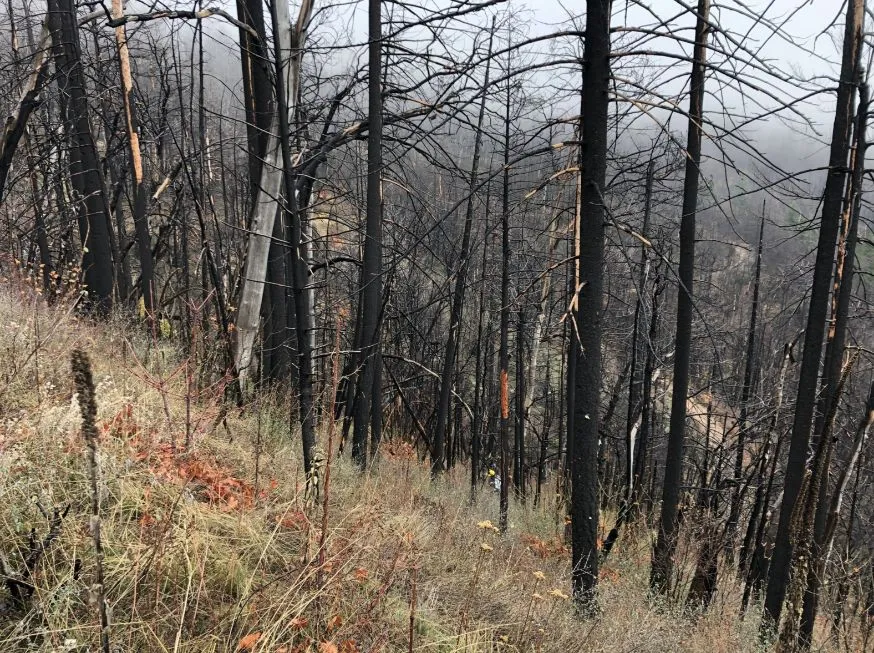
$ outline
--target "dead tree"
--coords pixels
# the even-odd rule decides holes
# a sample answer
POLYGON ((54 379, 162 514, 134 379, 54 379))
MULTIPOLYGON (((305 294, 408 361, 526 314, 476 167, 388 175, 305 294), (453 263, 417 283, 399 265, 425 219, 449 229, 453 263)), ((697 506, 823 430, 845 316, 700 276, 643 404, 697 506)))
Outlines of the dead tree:
POLYGON ((604 199, 607 161, 607 135, 610 81, 610 6, 601 0, 588 0, 586 6, 586 26, 583 71, 580 162, 581 184, 579 259, 580 288, 573 316, 576 333, 572 334, 572 347, 577 347, 574 378, 573 431, 568 433, 568 440, 573 442, 571 465, 572 488, 571 511, 572 543, 572 587, 575 600, 588 609, 594 606, 598 572, 599 488, 597 470, 600 423, 601 354, 605 229, 604 199))
POLYGON ((865 0, 849 0, 847 6, 842 61, 829 160, 829 170, 826 182, 815 265, 813 275, 804 343, 784 485, 784 494, 770 568, 766 595, 763 628, 769 630, 778 625, 788 585, 792 555, 790 529, 806 466, 808 446, 816 401, 823 341, 828 313, 835 249, 840 223, 844 187, 846 176, 850 133, 861 49, 865 0))
POLYGON ((710 0, 698 0, 693 67, 690 80, 690 101, 682 213, 680 229, 680 250, 673 386, 667 456, 664 471, 661 514, 657 542, 653 552, 650 587, 664 594, 670 587, 679 527, 677 516, 680 499, 680 488, 683 468, 686 413, 692 340, 692 326, 694 309, 693 296, 696 221, 703 127, 703 107, 710 0))

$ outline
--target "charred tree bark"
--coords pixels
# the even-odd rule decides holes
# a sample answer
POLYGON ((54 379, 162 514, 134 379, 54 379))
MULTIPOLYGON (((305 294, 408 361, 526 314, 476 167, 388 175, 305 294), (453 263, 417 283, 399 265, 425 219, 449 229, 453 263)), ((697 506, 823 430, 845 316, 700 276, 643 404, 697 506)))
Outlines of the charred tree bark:
MULTIPOLYGON (((368 465, 368 433, 375 423, 380 423, 381 399, 380 375, 376 367, 380 364, 380 315, 382 303, 382 189, 381 185, 382 165, 382 43, 381 0, 368 0, 369 42, 368 53, 368 112, 366 222, 363 264, 361 280, 361 367, 356 394, 353 427, 352 457, 362 470, 368 465)), ((370 435, 372 440, 379 441, 379 435, 375 430, 370 435)))
MULTIPOLYGON (((132 97, 133 81, 129 51, 127 44, 126 28, 122 25, 115 29, 122 85, 122 95, 128 139, 133 200, 133 218, 138 255, 140 263, 140 291, 145 310, 151 321, 154 315, 154 275, 152 254, 147 212, 148 206, 148 197, 145 179, 144 162, 140 149, 139 136, 139 120, 135 104, 132 97)), ((112 0, 113 17, 120 18, 123 13, 122 0, 112 0)))
POLYGON ((850 459, 847 465, 842 468, 838 477, 835 490, 830 502, 823 544, 823 549, 825 561, 830 557, 837 527, 837 522, 848 482, 850 477, 859 464, 862 448, 874 423, 874 382, 872 382, 863 416, 858 426, 851 451, 850 459))
MULTIPOLYGON (((626 502, 630 504, 635 483, 634 468, 635 442, 640 429, 642 379, 638 376, 638 359, 640 351, 640 336, 643 300, 648 272, 647 245, 641 242, 640 265, 634 314, 631 351, 626 429, 626 502)), ((651 158, 648 164, 646 175, 644 212, 641 234, 645 236, 647 234, 651 209, 654 162, 651 158)))
POLYGON ((51 33, 47 20, 43 26, 41 38, 33 55, 31 71, 23 87, 18 104, 6 120, 2 130, 0 145, 0 205, 4 196, 5 183, 12 165, 13 158, 19 143, 26 133, 27 123, 30 116, 39 104, 39 95, 48 78, 48 64, 50 59, 51 33))
POLYGON ((768 566, 765 549, 765 534, 772 516, 773 509, 769 506, 784 437, 777 432, 784 394, 785 381, 789 364, 792 359, 793 341, 784 345, 777 385, 774 413, 770 421, 768 432, 769 442, 775 441, 773 453, 770 458, 763 456, 762 466, 764 471, 769 461, 771 466, 764 472, 757 491, 756 504, 750 518, 745 541, 745 548, 741 549, 740 562, 741 569, 746 568, 744 590, 741 608, 741 613, 745 612, 751 598, 757 598, 766 579, 768 566), (749 554, 749 565, 744 563, 749 554), (768 482, 761 488, 765 477, 768 482))
POLYGON ((579 264, 581 286, 574 314, 580 349, 577 356, 574 380, 574 427, 568 438, 573 440, 571 521, 572 539, 572 586, 574 599, 588 610, 594 608, 598 571, 599 486, 597 472, 600 411, 601 359, 605 208, 604 203, 607 155, 607 131, 610 77, 610 5, 602 0, 587 0, 583 76, 580 161, 581 181, 579 264))
MULTIPOLYGON (((257 184, 251 185, 254 195, 242 284, 240 288, 236 326, 236 347, 234 363, 240 380, 241 389, 245 391, 246 380, 250 372, 255 339, 258 331, 275 221, 277 216, 277 199, 285 189, 285 143, 281 142, 282 120, 286 123, 286 135, 290 138, 290 123, 296 111, 297 90, 299 83, 302 50, 306 40, 306 30, 313 11, 314 0, 305 0, 300 7, 297 21, 293 29, 286 8, 279 8, 281 21, 274 35, 274 54, 281 58, 274 62, 276 72, 276 104, 266 136, 263 161, 258 162, 259 176, 257 184)), ((252 86, 250 90, 259 96, 258 105, 264 103, 265 90, 252 86)), ((294 268, 294 260, 298 255, 289 251, 289 265, 294 268)), ((284 197, 287 206, 297 202, 297 197, 284 197)), ((251 84, 256 84, 255 71, 251 70, 251 84)), ((252 107, 246 107, 254 112, 264 107, 255 107, 253 99, 252 107)), ((287 161, 291 162, 290 143, 287 161)), ((261 141, 253 134, 260 148, 261 141)), ((285 279, 280 279, 273 282, 285 283, 285 279)), ((288 245, 289 250, 294 248, 293 242, 288 245)), ((258 63, 253 57, 252 64, 258 63)))
POLYGON ((655 346, 658 336, 659 314, 659 302, 660 296, 664 289, 664 282, 657 268, 653 285, 650 321, 647 342, 647 351, 644 369, 641 397, 641 411, 639 435, 635 443, 636 451, 634 457, 634 484, 630 506, 629 519, 633 519, 639 513, 642 496, 649 464, 649 456, 653 417, 652 403, 653 399, 653 384, 655 380, 655 346))
POLYGON ((499 392, 500 396, 499 411, 500 488, 499 505, 499 527, 502 532, 506 532, 508 525, 509 489, 510 481, 510 459, 511 453, 509 431, 510 410, 509 405, 509 378, 508 374, 509 362, 509 266, 511 253, 509 237, 509 194, 510 172, 509 162, 510 154, 510 83, 508 78, 506 88, 504 124, 504 138, 501 233, 502 238, 501 288, 499 351, 499 392))
POLYGON ((267 150, 268 138, 273 120, 273 110, 272 83, 267 65, 266 32, 262 0, 237 0, 237 14, 239 19, 251 27, 260 37, 256 39, 248 30, 240 28, 239 34, 247 140, 250 203, 254 203, 261 177, 263 161, 267 150))
POLYGON ((525 353, 524 340, 525 321, 524 316, 524 309, 520 306, 517 314, 515 371, 516 375, 514 392, 515 406, 515 431, 514 464, 514 487, 517 498, 524 503, 526 496, 526 469, 525 454, 526 426, 524 421, 525 369, 523 361, 525 353))
MULTIPOLYGON (((855 132, 856 136, 853 170, 849 185, 848 202, 845 213, 844 228, 840 240, 833 292, 833 318, 827 338, 823 377, 820 390, 820 415, 827 416, 829 403, 837 400, 835 393, 840 377, 847 332, 854 277, 855 254, 862 199, 862 187, 867 147, 865 132, 867 128, 868 94, 866 85, 862 84, 859 89, 860 98, 855 132)), ((825 572, 826 528, 828 509, 828 477, 831 459, 830 455, 825 458, 823 477, 819 495, 813 498, 817 504, 814 526, 813 559, 808 576, 808 585, 805 595, 799 639, 803 648, 807 649, 811 645, 814 623, 818 607, 820 586, 825 572)), ((817 421, 817 429, 822 439, 825 428, 820 417, 817 421)))
POLYGON ((302 36, 313 5, 305 1, 301 8, 294 37, 291 33, 291 24, 285 3, 273 2, 271 12, 274 34, 274 54, 276 66, 277 113, 279 125, 279 136, 282 164, 286 219, 291 226, 289 247, 292 271, 294 304, 298 339, 298 377, 299 417, 303 454, 304 469, 309 482, 313 461, 313 448, 315 444, 315 417, 313 413, 313 381, 312 352, 309 346, 308 328, 312 308, 306 288, 309 278, 307 263, 303 255, 302 232, 301 222, 306 205, 300 205, 292 163, 290 120, 291 107, 285 101, 293 95, 288 93, 285 85, 293 72, 289 68, 299 61, 299 51, 302 46, 302 36))
POLYGON ((789 577, 789 585, 786 590, 786 616, 783 622, 776 648, 776 653, 795 653, 806 648, 801 631, 805 593, 809 585, 809 573, 814 570, 814 523, 819 494, 826 479, 827 470, 832 448, 832 435, 841 394, 858 355, 847 362, 836 385, 822 435, 811 467, 805 468, 805 476, 796 506, 791 534, 792 554, 789 577))
POLYGON ((655 592, 666 593, 670 587, 679 526, 677 519, 684 457, 685 426, 692 338, 692 325, 694 309, 693 286, 695 259, 695 229, 700 169, 703 122, 703 107, 710 0, 698 0, 693 70, 690 81, 690 101, 682 215, 680 229, 680 243, 679 280, 673 385, 668 446, 664 473, 661 514, 657 541, 653 554, 650 586, 655 592))
MULTIPOLYGON (((488 375, 489 369, 486 362, 488 357, 483 355, 484 325, 484 314, 488 313, 485 329, 487 335, 491 330, 491 297, 487 309, 485 298, 485 282, 488 258, 488 240, 484 237, 483 246, 482 268, 479 295, 479 313, 477 327, 477 336, 475 348, 475 379, 471 445, 471 481, 470 496, 471 502, 475 502, 479 483, 479 477, 481 465, 483 418, 483 413, 487 405, 485 394, 487 385, 482 382, 488 375)), ((488 234, 488 220, 489 198, 486 199, 484 233, 488 234)))
POLYGON ((83 273, 91 307, 99 313, 106 313, 113 307, 114 264, 104 183, 90 121, 75 6, 72 0, 48 0, 48 21, 52 34, 52 49, 56 66, 61 112, 70 148, 71 181, 76 197, 79 230, 83 249, 82 261, 83 273))
MULTIPOLYGON (((240 28, 239 33, 248 154, 249 192, 249 217, 253 216, 272 126, 275 120, 271 75, 268 66, 267 39, 261 0, 237 0, 237 16, 257 33, 258 39, 248 30, 240 28)), ((286 226, 281 214, 274 219, 266 272, 266 298, 262 298, 261 312, 264 316, 262 375, 264 379, 271 381, 287 380, 292 374, 292 359, 296 357, 289 344, 294 321, 290 288, 290 271, 286 263, 289 257, 286 226)))
POLYGON ((841 207, 846 173, 850 130, 861 47, 865 0, 849 0, 847 4, 842 61, 829 163, 811 292, 793 424, 784 484, 784 494, 767 587, 763 628, 769 630, 779 622, 788 584, 792 557, 791 524, 805 471, 808 445, 815 406, 821 356, 827 316, 836 242, 841 218, 841 207))

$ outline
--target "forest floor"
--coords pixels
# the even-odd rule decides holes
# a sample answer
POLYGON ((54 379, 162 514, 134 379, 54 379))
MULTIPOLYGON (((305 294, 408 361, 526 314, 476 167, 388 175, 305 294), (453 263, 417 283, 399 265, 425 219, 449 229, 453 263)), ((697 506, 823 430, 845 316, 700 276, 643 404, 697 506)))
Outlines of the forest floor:
MULTIPOLYGON (((0 586, 0 645, 3 650, 98 651, 100 632, 95 590, 95 551, 89 529, 90 486, 80 419, 69 370, 71 350, 81 347, 93 361, 98 406, 101 526, 112 651, 236 652, 504 651, 683 652, 731 653, 762 650, 756 638, 757 619, 738 619, 739 589, 733 581, 724 582, 709 612, 694 617, 647 599, 650 534, 643 526, 622 535, 601 574, 598 616, 582 619, 569 601, 569 553, 562 540, 563 522, 555 504, 552 480, 539 506, 511 504, 509 533, 497 534, 497 499, 487 486, 471 507, 466 473, 461 470, 434 484, 410 447, 387 441, 375 471, 361 475, 344 456, 330 464, 325 539, 321 542, 323 506, 305 498, 299 441, 289 435, 287 409, 271 397, 241 414, 221 411, 221 383, 194 393, 198 378, 175 345, 154 339, 119 319, 95 326, 77 317, 67 304, 46 309, 34 294, 0 285, 0 531, 0 562, 21 581, 28 555, 45 544, 30 577, 33 589, 16 602, 8 590, 22 585, 0 586), (51 528, 52 509, 70 510, 51 528)), ((694 561, 691 543, 680 554, 694 561)), ((325 447, 327 425, 319 433, 325 447)))

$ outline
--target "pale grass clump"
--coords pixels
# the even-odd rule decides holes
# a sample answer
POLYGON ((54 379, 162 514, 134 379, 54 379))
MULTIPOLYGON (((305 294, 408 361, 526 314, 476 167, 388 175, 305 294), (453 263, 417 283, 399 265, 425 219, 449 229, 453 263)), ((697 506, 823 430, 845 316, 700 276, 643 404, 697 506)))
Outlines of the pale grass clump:
POLYGON ((91 324, 61 304, 49 308, 0 290, 0 326, 15 322, 24 330, 15 346, 0 347, 0 368, 17 371, 0 382, 0 551, 14 568, 32 527, 41 538, 47 525, 38 507, 71 506, 62 531, 39 562, 32 579, 34 594, 26 606, 15 608, 6 602, 0 615, 0 642, 4 649, 54 652, 96 650, 100 628, 89 594, 94 556, 87 527, 89 491, 76 402, 69 377, 69 352, 76 346, 91 355, 97 389, 100 442, 102 539, 113 651, 234 652, 474 651, 731 652, 758 651, 754 619, 737 619, 737 587, 727 582, 710 612, 695 619, 646 600, 650 533, 639 525, 621 538, 602 574, 599 616, 582 620, 569 600, 569 556, 561 540, 563 512, 556 507, 554 478, 544 488, 540 506, 512 504, 509 531, 504 537, 488 524, 497 520, 497 497, 484 486, 475 505, 470 505, 466 472, 457 469, 435 483, 410 449, 385 445, 374 470, 362 476, 343 456, 333 462, 323 567, 318 566, 322 507, 305 504, 299 440, 288 428, 288 404, 280 397, 260 403, 257 410, 223 412, 220 394, 202 394, 185 409, 190 382, 175 372, 183 362, 181 347, 150 337, 141 326, 116 317, 108 324, 91 324), (191 434, 191 450, 181 451, 185 431, 191 434))

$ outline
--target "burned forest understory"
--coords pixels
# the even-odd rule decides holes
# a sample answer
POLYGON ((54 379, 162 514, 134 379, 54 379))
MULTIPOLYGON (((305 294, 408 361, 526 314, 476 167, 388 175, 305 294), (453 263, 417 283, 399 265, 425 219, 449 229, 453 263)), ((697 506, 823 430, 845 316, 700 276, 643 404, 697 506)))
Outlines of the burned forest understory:
POLYGON ((56 652, 211 651, 354 653, 368 651, 508 651, 874 653, 874 303, 874 232, 867 145, 874 46, 868 3, 742 0, 544 0, 429 0, 421 3, 246 0, 216 4, 3 0, 0 24, 0 469, 0 641, 7 650, 56 652))

